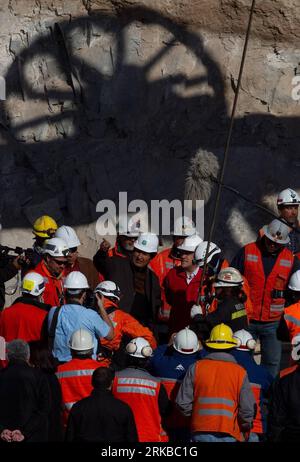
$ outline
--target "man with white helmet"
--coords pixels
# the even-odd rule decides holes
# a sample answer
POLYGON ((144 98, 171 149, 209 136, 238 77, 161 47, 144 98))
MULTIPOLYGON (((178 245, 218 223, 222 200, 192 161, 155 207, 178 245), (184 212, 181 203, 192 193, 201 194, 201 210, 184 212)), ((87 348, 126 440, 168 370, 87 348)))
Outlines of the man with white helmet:
POLYGON ((44 302, 53 306, 60 305, 63 301, 63 283, 64 271, 67 264, 67 257, 69 253, 69 249, 65 241, 60 238, 50 238, 45 244, 43 258, 39 264, 35 267, 33 271, 43 276, 45 284, 45 291, 43 296, 44 302))
POLYGON ((288 292, 286 296, 287 301, 286 306, 280 320, 279 326, 277 330, 277 336, 279 340, 284 341, 290 342, 297 334, 300 334, 300 270, 293 273, 289 281, 288 288, 288 292))
POLYGON ((173 268, 181 265, 180 252, 178 252, 178 248, 183 242, 186 237, 194 235, 197 232, 193 222, 189 217, 183 216, 174 221, 174 230, 172 234, 173 240, 173 247, 164 249, 153 258, 149 264, 149 268, 154 272, 159 280, 161 291, 161 296, 162 302, 158 314, 158 320, 164 323, 168 322, 170 315, 171 306, 167 303, 164 287, 164 280, 169 271, 173 268))
POLYGON ((152 233, 141 233, 138 238, 134 243, 134 248, 131 258, 107 258, 106 279, 115 282, 120 289, 122 297, 119 303, 119 307, 134 317, 144 325, 151 328, 156 319, 156 317, 161 301, 159 282, 155 274, 149 270, 148 265, 153 257, 157 254, 159 242, 158 237, 152 233))
POLYGON ((64 411, 64 422, 66 424, 69 413, 74 403, 90 395, 92 388, 91 380, 94 370, 100 366, 98 362, 92 358, 94 350, 95 338, 89 330, 81 328, 72 333, 69 342, 69 347, 71 352, 72 360, 58 366, 56 374, 61 386, 63 407, 64 411))
POLYGON ((0 336, 3 336, 7 342, 17 339, 21 339, 27 342, 40 340, 42 336, 42 330, 46 316, 51 307, 50 305, 43 303, 43 295, 45 288, 44 278, 39 274, 33 272, 29 272, 24 277, 22 281, 21 288, 22 296, 17 298, 12 305, 4 310, 0 319, 0 336))
MULTIPOLYGON (((298 218, 299 207, 300 201, 300 197, 297 192, 290 188, 287 188, 279 193, 277 200, 277 206, 280 218, 286 222, 290 228, 289 237, 291 241, 287 244, 287 248, 292 251, 293 255, 300 255, 300 230, 298 218)), ((263 227, 259 231, 259 238, 263 237, 264 233, 263 227)))
POLYGON ((60 362, 66 362, 71 360, 71 354, 69 348, 70 339, 73 332, 81 328, 87 329, 92 334, 94 342, 93 349, 93 359, 96 359, 97 345, 98 339, 104 337, 110 341, 114 335, 114 328, 101 302, 101 298, 97 293, 98 313, 92 309, 87 309, 84 305, 87 291, 89 288, 87 278, 81 273, 73 270, 66 278, 64 283, 66 303, 60 306, 52 308, 49 313, 48 320, 48 329, 49 343, 54 357, 60 362))
POLYGON ((112 281, 102 281, 96 288, 94 293, 99 293, 102 297, 102 303, 108 315, 114 326, 114 338, 111 340, 101 339, 101 349, 102 357, 97 358, 102 366, 107 366, 111 365, 116 369, 124 367, 124 358, 125 352, 123 346, 124 342, 128 343, 128 340, 137 336, 142 337, 149 342, 150 346, 154 349, 157 346, 155 338, 151 330, 141 324, 132 316, 130 314, 120 310, 118 305, 121 298, 121 292, 118 286, 112 281))
POLYGON ((191 310, 192 323, 199 336, 205 338, 214 326, 223 323, 230 327, 233 331, 246 328, 248 327, 246 304, 247 297, 243 289, 244 281, 242 276, 237 269, 230 267, 226 267, 219 272, 213 285, 215 292, 215 299, 217 302, 214 310, 209 312, 205 315, 204 311, 200 306, 194 305, 191 310))
POLYGON ((255 398, 257 406, 257 412, 253 422, 253 425, 248 442, 263 441, 267 430, 266 425, 266 407, 272 383, 274 378, 267 370, 265 367, 256 363, 253 357, 253 353, 256 346, 256 342, 250 332, 244 329, 234 332, 233 337, 238 343, 236 349, 232 350, 231 353, 234 357, 239 365, 243 367, 247 372, 253 394, 255 398))
POLYGON ((99 276, 96 270, 92 261, 88 258, 80 256, 79 257, 78 248, 81 244, 81 243, 74 229, 69 226, 63 225, 57 229, 55 233, 55 237, 63 239, 66 243, 69 249, 69 253, 67 257, 68 261, 65 270, 65 277, 72 271, 80 271, 86 276, 89 283, 90 288, 94 289, 99 282, 99 276))
POLYGON ((196 334, 187 327, 172 335, 169 344, 160 345, 155 349, 149 362, 148 369, 151 374, 160 378, 166 389, 170 400, 172 403, 172 411, 166 422, 166 428, 170 441, 185 442, 190 441, 190 419, 182 416, 178 411, 175 405, 175 401, 179 386, 185 375, 189 367, 198 360, 205 356, 205 353, 201 346, 196 334))
POLYGON ((278 372, 281 355, 281 343, 277 340, 276 333, 285 304, 285 292, 291 274, 299 268, 299 261, 286 246, 290 242, 289 235, 290 230, 288 226, 276 219, 268 225, 264 226, 264 236, 259 240, 246 245, 241 249, 232 262, 231 265, 239 270, 246 278, 250 287, 250 294, 252 305, 252 312, 249 317, 250 321, 249 329, 253 336, 260 339, 262 354, 262 364, 266 366, 274 377, 278 372))
POLYGON ((169 411, 169 402, 166 390, 160 380, 152 376, 146 369, 147 363, 152 354, 152 349, 148 341, 141 337, 138 337, 131 340, 126 346, 127 358, 127 368, 117 372, 113 384, 112 391, 115 397, 127 403, 131 408, 134 415, 139 438, 139 442, 167 442, 168 438, 162 426, 162 417, 169 411))
POLYGON ((198 294, 202 271, 196 263, 194 259, 195 255, 195 251, 197 247, 202 241, 199 235, 195 234, 185 238, 182 244, 177 247, 180 256, 181 266, 171 269, 165 278, 164 285, 167 302, 171 305, 171 309, 169 323, 169 329, 170 333, 177 332, 190 324, 190 309, 196 302, 198 294))

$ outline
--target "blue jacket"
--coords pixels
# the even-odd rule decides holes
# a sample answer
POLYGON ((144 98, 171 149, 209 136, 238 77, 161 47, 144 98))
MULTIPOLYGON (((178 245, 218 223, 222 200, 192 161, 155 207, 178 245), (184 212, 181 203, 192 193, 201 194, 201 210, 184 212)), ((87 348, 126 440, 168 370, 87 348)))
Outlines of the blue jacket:
POLYGON ((263 410, 263 405, 267 400, 270 387, 274 379, 273 377, 264 366, 258 365, 253 358, 251 352, 238 350, 235 349, 230 352, 234 357, 239 365, 241 365, 247 372, 249 380, 251 384, 257 384, 261 386, 260 399, 259 405, 262 417, 262 421, 264 433, 266 432, 266 416, 263 410))
POLYGON ((181 380, 183 379, 190 365, 194 363, 198 360, 204 357, 207 353, 203 350, 193 354, 184 354, 177 352, 174 348, 167 345, 161 345, 155 349, 152 357, 149 363, 149 369, 151 374, 157 377, 172 378, 172 379, 181 380))

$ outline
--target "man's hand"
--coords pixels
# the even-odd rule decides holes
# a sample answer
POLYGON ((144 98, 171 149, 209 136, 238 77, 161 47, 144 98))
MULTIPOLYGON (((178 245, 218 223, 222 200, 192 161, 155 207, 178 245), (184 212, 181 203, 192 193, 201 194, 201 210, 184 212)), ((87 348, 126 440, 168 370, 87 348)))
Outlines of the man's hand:
POLYGON ((0 436, 1 440, 8 442, 12 442, 13 440, 12 441, 12 436, 13 432, 7 429, 6 429, 2 431, 0 436))
POLYGON ((107 240, 103 238, 103 240, 100 245, 100 251, 104 253, 107 253, 111 246, 109 242, 108 240, 107 242, 107 240))
POLYGON ((192 319, 196 316, 198 315, 202 315, 203 313, 202 307, 200 305, 196 305, 196 304, 192 306, 190 313, 190 315, 192 319))
POLYGON ((25 438, 23 434, 22 434, 20 430, 14 430, 12 433, 12 441, 15 442, 22 442, 25 438))

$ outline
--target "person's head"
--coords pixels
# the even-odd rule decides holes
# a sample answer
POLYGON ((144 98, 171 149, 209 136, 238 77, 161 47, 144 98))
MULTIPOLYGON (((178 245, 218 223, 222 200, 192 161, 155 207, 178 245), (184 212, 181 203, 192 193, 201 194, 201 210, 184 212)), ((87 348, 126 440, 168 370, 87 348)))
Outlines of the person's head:
POLYGON ((236 296, 240 298, 242 292, 242 287, 244 283, 243 278, 240 272, 236 268, 230 267, 226 267, 228 268, 224 268, 219 272, 213 285, 216 297, 220 300, 224 300, 236 296))
POLYGON ((112 386, 112 383, 114 379, 115 373, 113 369, 104 367, 100 367, 96 369, 95 369, 92 376, 92 385, 95 390, 102 390, 100 391, 110 390, 112 386))
POLYGON ((45 284, 43 276, 37 273, 33 272, 28 272, 24 277, 22 281, 21 287, 21 291, 23 296, 31 297, 35 299, 41 300, 43 292, 44 292, 45 288, 45 284))
POLYGON ((30 342, 29 341, 30 354, 30 358, 29 363, 34 367, 40 368, 46 371, 54 371, 56 367, 55 361, 52 355, 49 351, 48 343, 45 341, 39 340, 30 342))
POLYGON ((152 258, 156 255, 158 250, 159 242, 157 235, 150 233, 141 233, 137 240, 134 244, 133 258, 132 259, 133 265, 140 269, 146 268, 152 258))
POLYGON ((81 244, 79 239, 74 229, 69 226, 64 225, 58 228, 55 234, 55 237, 59 238, 64 240, 69 249, 69 253, 67 257, 68 262, 68 266, 73 266, 77 260, 78 256, 78 248, 81 244))
POLYGON ((188 271, 193 271, 197 266, 195 259, 195 251, 197 247, 202 241, 202 240, 199 235, 195 234, 190 236, 186 237, 181 245, 177 247, 178 254, 181 261, 181 264, 182 268, 188 271))
POLYGON ((140 220, 134 216, 130 217, 128 215, 124 221, 121 216, 119 219, 118 228, 118 233, 117 240, 122 249, 128 252, 133 252, 134 248, 134 244, 138 238, 140 231, 140 220))
POLYGON ((80 304, 84 304, 85 299, 87 290, 89 289, 89 285, 86 276, 82 273, 78 271, 71 271, 64 281, 64 286, 67 304, 71 302, 71 301, 75 301, 80 304))
POLYGON ((23 340, 19 339, 17 339, 10 342, 6 345, 6 352, 7 360, 10 362, 24 362, 28 363, 29 362, 30 354, 30 349, 28 343, 23 340))
POLYGON ((63 239, 59 238, 51 238, 45 243, 44 248, 44 260, 50 273, 56 277, 60 276, 68 262, 67 257, 69 253, 69 249, 67 245, 63 239))
POLYGON ((300 201, 300 198, 296 191, 292 190, 291 188, 287 188, 279 193, 277 200, 277 204, 278 210, 280 217, 284 219, 287 223, 292 225, 296 223, 298 218, 298 214, 300 201))
POLYGON ((288 305, 294 304, 300 300, 300 270, 299 270, 295 272, 294 272, 290 278, 289 280, 287 293, 286 294, 286 300, 288 305))
POLYGON ((266 251, 271 254, 277 253, 290 242, 289 233, 291 231, 290 227, 275 218, 270 224, 263 227, 264 235, 262 239, 262 242, 266 251))
POLYGON ((233 338, 237 341, 237 344, 236 349, 241 351, 248 352, 250 353, 254 351, 256 346, 256 342, 252 335, 247 330, 243 329, 237 331, 233 334, 233 338))
POLYGON ((177 218, 174 223, 174 229, 172 233, 173 242, 172 255, 175 258, 180 258, 180 253, 177 248, 182 245, 186 237, 194 235, 196 233, 196 229, 192 220, 189 217, 183 216, 177 218))
POLYGON ((91 332, 85 329, 81 328, 72 333, 69 342, 69 346, 71 351, 72 357, 79 358, 83 359, 92 357, 94 349, 94 338, 91 332))
POLYGON ((132 339, 126 346, 127 360, 127 365, 131 365, 137 367, 145 367, 145 366, 149 359, 152 355, 153 351, 148 341, 142 337, 137 337, 132 339))
POLYGON ((39 246, 43 247, 44 244, 46 240, 52 238, 58 226, 55 220, 49 216, 45 215, 42 216, 36 219, 33 225, 33 231, 32 231, 35 237, 36 242, 39 246))
POLYGON ((237 347, 238 341, 233 337, 233 333, 231 328, 223 323, 217 325, 211 330, 209 339, 205 341, 205 345, 208 350, 217 352, 221 352, 221 351, 230 353, 231 350, 237 347))
POLYGON ((118 304, 120 300, 121 296, 121 292, 119 287, 112 281, 104 281, 97 285, 97 286, 94 291, 94 293, 98 293, 100 294, 106 299, 110 300, 116 304, 118 304))
POLYGON ((178 352, 182 354, 187 355, 196 353, 200 349, 200 345, 199 341, 195 332, 190 329, 187 326, 186 328, 181 330, 174 335, 173 338, 173 348, 178 352))
POLYGON ((206 269, 206 273, 209 277, 215 275, 218 271, 220 265, 221 249, 215 244, 211 242, 209 246, 208 253, 207 248, 208 242, 203 240, 197 247, 195 251, 195 256, 194 258, 198 266, 202 268, 204 267, 206 252, 207 252, 207 256, 206 261, 207 264, 206 269))

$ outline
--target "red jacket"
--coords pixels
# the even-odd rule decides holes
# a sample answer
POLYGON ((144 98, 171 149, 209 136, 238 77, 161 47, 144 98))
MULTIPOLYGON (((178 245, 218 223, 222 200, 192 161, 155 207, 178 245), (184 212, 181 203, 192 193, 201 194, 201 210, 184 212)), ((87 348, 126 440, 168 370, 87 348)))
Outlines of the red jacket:
POLYGON ((292 341, 293 337, 298 334, 300 333, 300 301, 298 301, 298 302, 285 308, 284 311, 284 319, 286 323, 289 333, 290 341, 292 341))
POLYGON ((0 336, 3 336, 7 343, 15 339, 21 339, 27 342, 40 340, 43 323, 50 308, 50 306, 36 301, 27 297, 19 297, 14 303, 14 304, 4 310, 0 319, 0 336))
POLYGON ((150 262, 148 266, 156 275, 159 281, 161 289, 161 298, 162 302, 158 314, 158 320, 164 322, 168 322, 170 316, 171 306, 167 301, 164 286, 164 281, 166 276, 172 268, 176 267, 181 265, 181 260, 171 257, 171 252, 172 248, 167 248, 156 255, 150 262))
POLYGON ((277 259, 271 272, 267 278, 265 278, 264 270, 262 260, 261 252, 256 242, 245 245, 245 252, 244 275, 249 283, 252 306, 252 313, 250 318, 259 321, 275 321, 279 320, 284 308, 285 300, 283 296, 278 296, 274 297, 274 290, 282 293, 287 287, 294 261, 294 257, 291 251, 285 248, 278 254, 277 259))
POLYGON ((43 298, 44 302, 52 306, 59 306, 63 301, 64 293, 63 288, 63 284, 64 272, 61 273, 59 277, 52 276, 49 271, 43 259, 36 267, 33 271, 43 276, 45 283, 45 290, 43 294, 43 298))
POLYGON ((191 307, 196 303, 200 285, 202 271, 201 268, 188 285, 187 283, 185 270, 181 267, 177 267, 170 270, 165 279, 164 285, 167 300, 171 307, 169 326, 171 333, 177 332, 190 324, 191 321, 190 314, 191 307))

